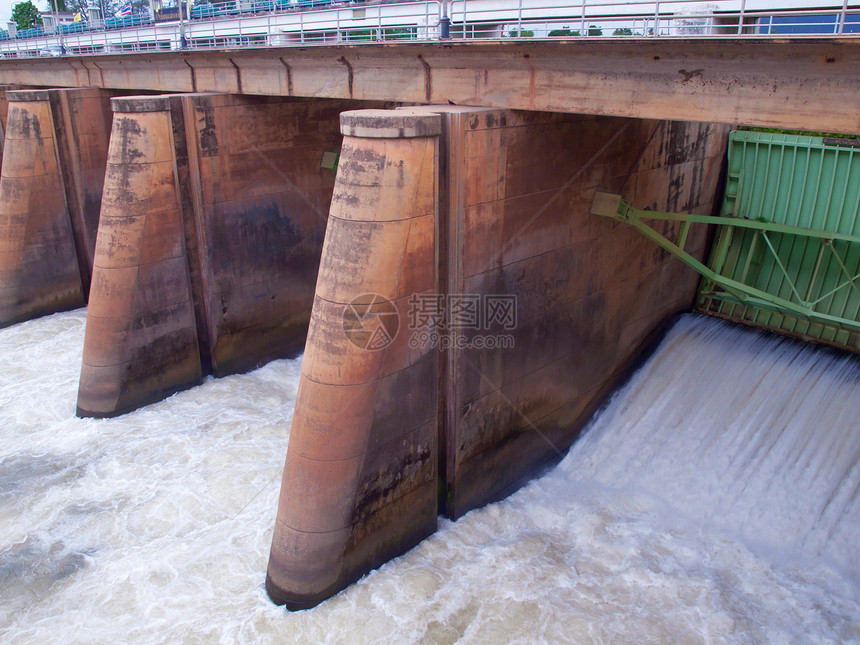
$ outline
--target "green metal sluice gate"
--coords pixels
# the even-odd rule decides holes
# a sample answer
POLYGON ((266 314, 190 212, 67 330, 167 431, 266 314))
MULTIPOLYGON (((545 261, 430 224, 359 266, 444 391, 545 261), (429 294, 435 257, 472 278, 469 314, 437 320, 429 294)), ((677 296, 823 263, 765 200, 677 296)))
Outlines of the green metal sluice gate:
POLYGON ((694 308, 700 312, 860 352, 860 152, 860 141, 753 131, 733 131, 729 139, 727 184, 719 217, 647 211, 634 208, 617 195, 597 193, 591 213, 626 222, 698 271, 703 277, 694 308), (709 259, 705 265, 683 249, 692 224, 713 224, 717 226, 709 259), (668 220, 680 222, 677 237, 672 241, 648 223, 668 220))

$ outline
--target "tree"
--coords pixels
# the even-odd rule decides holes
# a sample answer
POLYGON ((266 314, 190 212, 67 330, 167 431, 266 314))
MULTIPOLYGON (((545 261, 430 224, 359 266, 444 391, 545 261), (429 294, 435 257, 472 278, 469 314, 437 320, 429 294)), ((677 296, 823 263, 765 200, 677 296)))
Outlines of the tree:
POLYGON ((633 34, 632 30, 627 27, 622 28, 616 28, 613 32, 612 36, 632 36, 633 34))
POLYGON ((53 12, 55 8, 54 3, 56 1, 56 10, 59 12, 64 12, 68 11, 66 3, 66 0, 47 0, 47 12, 53 12))
POLYGON ((602 36, 603 34, 602 28, 598 27, 594 25, 590 25, 587 32, 588 36, 602 36))
POLYGON ((84 20, 88 20, 88 8, 92 7, 100 9, 102 19, 113 17, 116 11, 118 11, 121 5, 125 3, 123 0, 121 4, 119 0, 64 0, 67 10, 74 13, 80 11, 84 20))
POLYGON ((571 30, 564 28, 566 29, 558 29, 552 30, 548 33, 548 37, 573 37, 580 36, 579 30, 571 30))
POLYGON ((75 13, 80 11, 83 18, 86 19, 87 17, 87 9, 89 4, 87 0, 62 0, 66 6, 68 11, 75 13))
POLYGON ((40 12, 30 0, 26 0, 13 6, 12 11, 11 19, 16 25, 18 30, 23 30, 42 25, 41 24, 40 12))
POLYGON ((509 32, 508 37, 520 37, 529 38, 534 37, 534 32, 530 30, 523 30, 520 32, 515 29, 509 32))

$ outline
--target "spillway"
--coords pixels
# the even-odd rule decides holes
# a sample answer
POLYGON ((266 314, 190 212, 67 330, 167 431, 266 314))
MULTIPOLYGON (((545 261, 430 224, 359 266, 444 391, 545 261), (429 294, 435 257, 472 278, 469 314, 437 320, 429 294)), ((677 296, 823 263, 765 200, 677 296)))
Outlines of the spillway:
POLYGON ((855 357, 693 315, 682 316, 647 362, 617 392, 558 466, 506 500, 469 513, 457 522, 441 520, 439 532, 315 609, 291 614, 270 604, 264 589, 265 569, 301 359, 276 361, 254 372, 213 380, 117 419, 76 419, 75 398, 86 314, 80 309, 16 325, 0 331, 0 642, 28 643, 189 642, 463 642, 759 642, 860 641, 860 397, 860 363, 855 357))

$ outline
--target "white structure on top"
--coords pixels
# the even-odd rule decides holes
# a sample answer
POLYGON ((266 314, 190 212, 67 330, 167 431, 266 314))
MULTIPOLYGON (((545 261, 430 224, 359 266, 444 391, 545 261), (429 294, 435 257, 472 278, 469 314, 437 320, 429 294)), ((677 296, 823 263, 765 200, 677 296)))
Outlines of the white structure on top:
POLYGON ((422 0, 369 3, 322 0, 236 0, 188 7, 180 14, 176 0, 152 0, 149 14, 122 19, 91 16, 87 23, 61 24, 59 31, 50 26, 47 34, 28 34, 0 39, 0 57, 24 57, 60 51, 72 55, 91 55, 146 51, 352 43, 394 42, 404 40, 475 39, 569 37, 693 37, 828 34, 842 37, 860 34, 860 2, 834 4, 835 0, 782 0, 777 7, 773 0, 584 0, 466 0, 422 0))

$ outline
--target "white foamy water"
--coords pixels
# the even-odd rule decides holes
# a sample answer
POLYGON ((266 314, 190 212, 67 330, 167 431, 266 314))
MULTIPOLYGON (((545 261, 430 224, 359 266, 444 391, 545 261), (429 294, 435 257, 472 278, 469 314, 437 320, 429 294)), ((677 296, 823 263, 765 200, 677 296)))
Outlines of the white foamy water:
POLYGON ((419 643, 576 642, 860 642, 860 402, 858 361, 694 316, 682 318, 657 352, 607 407, 557 468, 507 500, 473 512, 456 523, 441 520, 439 533, 313 610, 291 614, 270 604, 262 587, 301 361, 278 361, 249 374, 215 380, 140 411, 112 420, 81 420, 73 417, 86 313, 79 311, 44 318, 0 331, 0 643, 346 642, 419 643))

